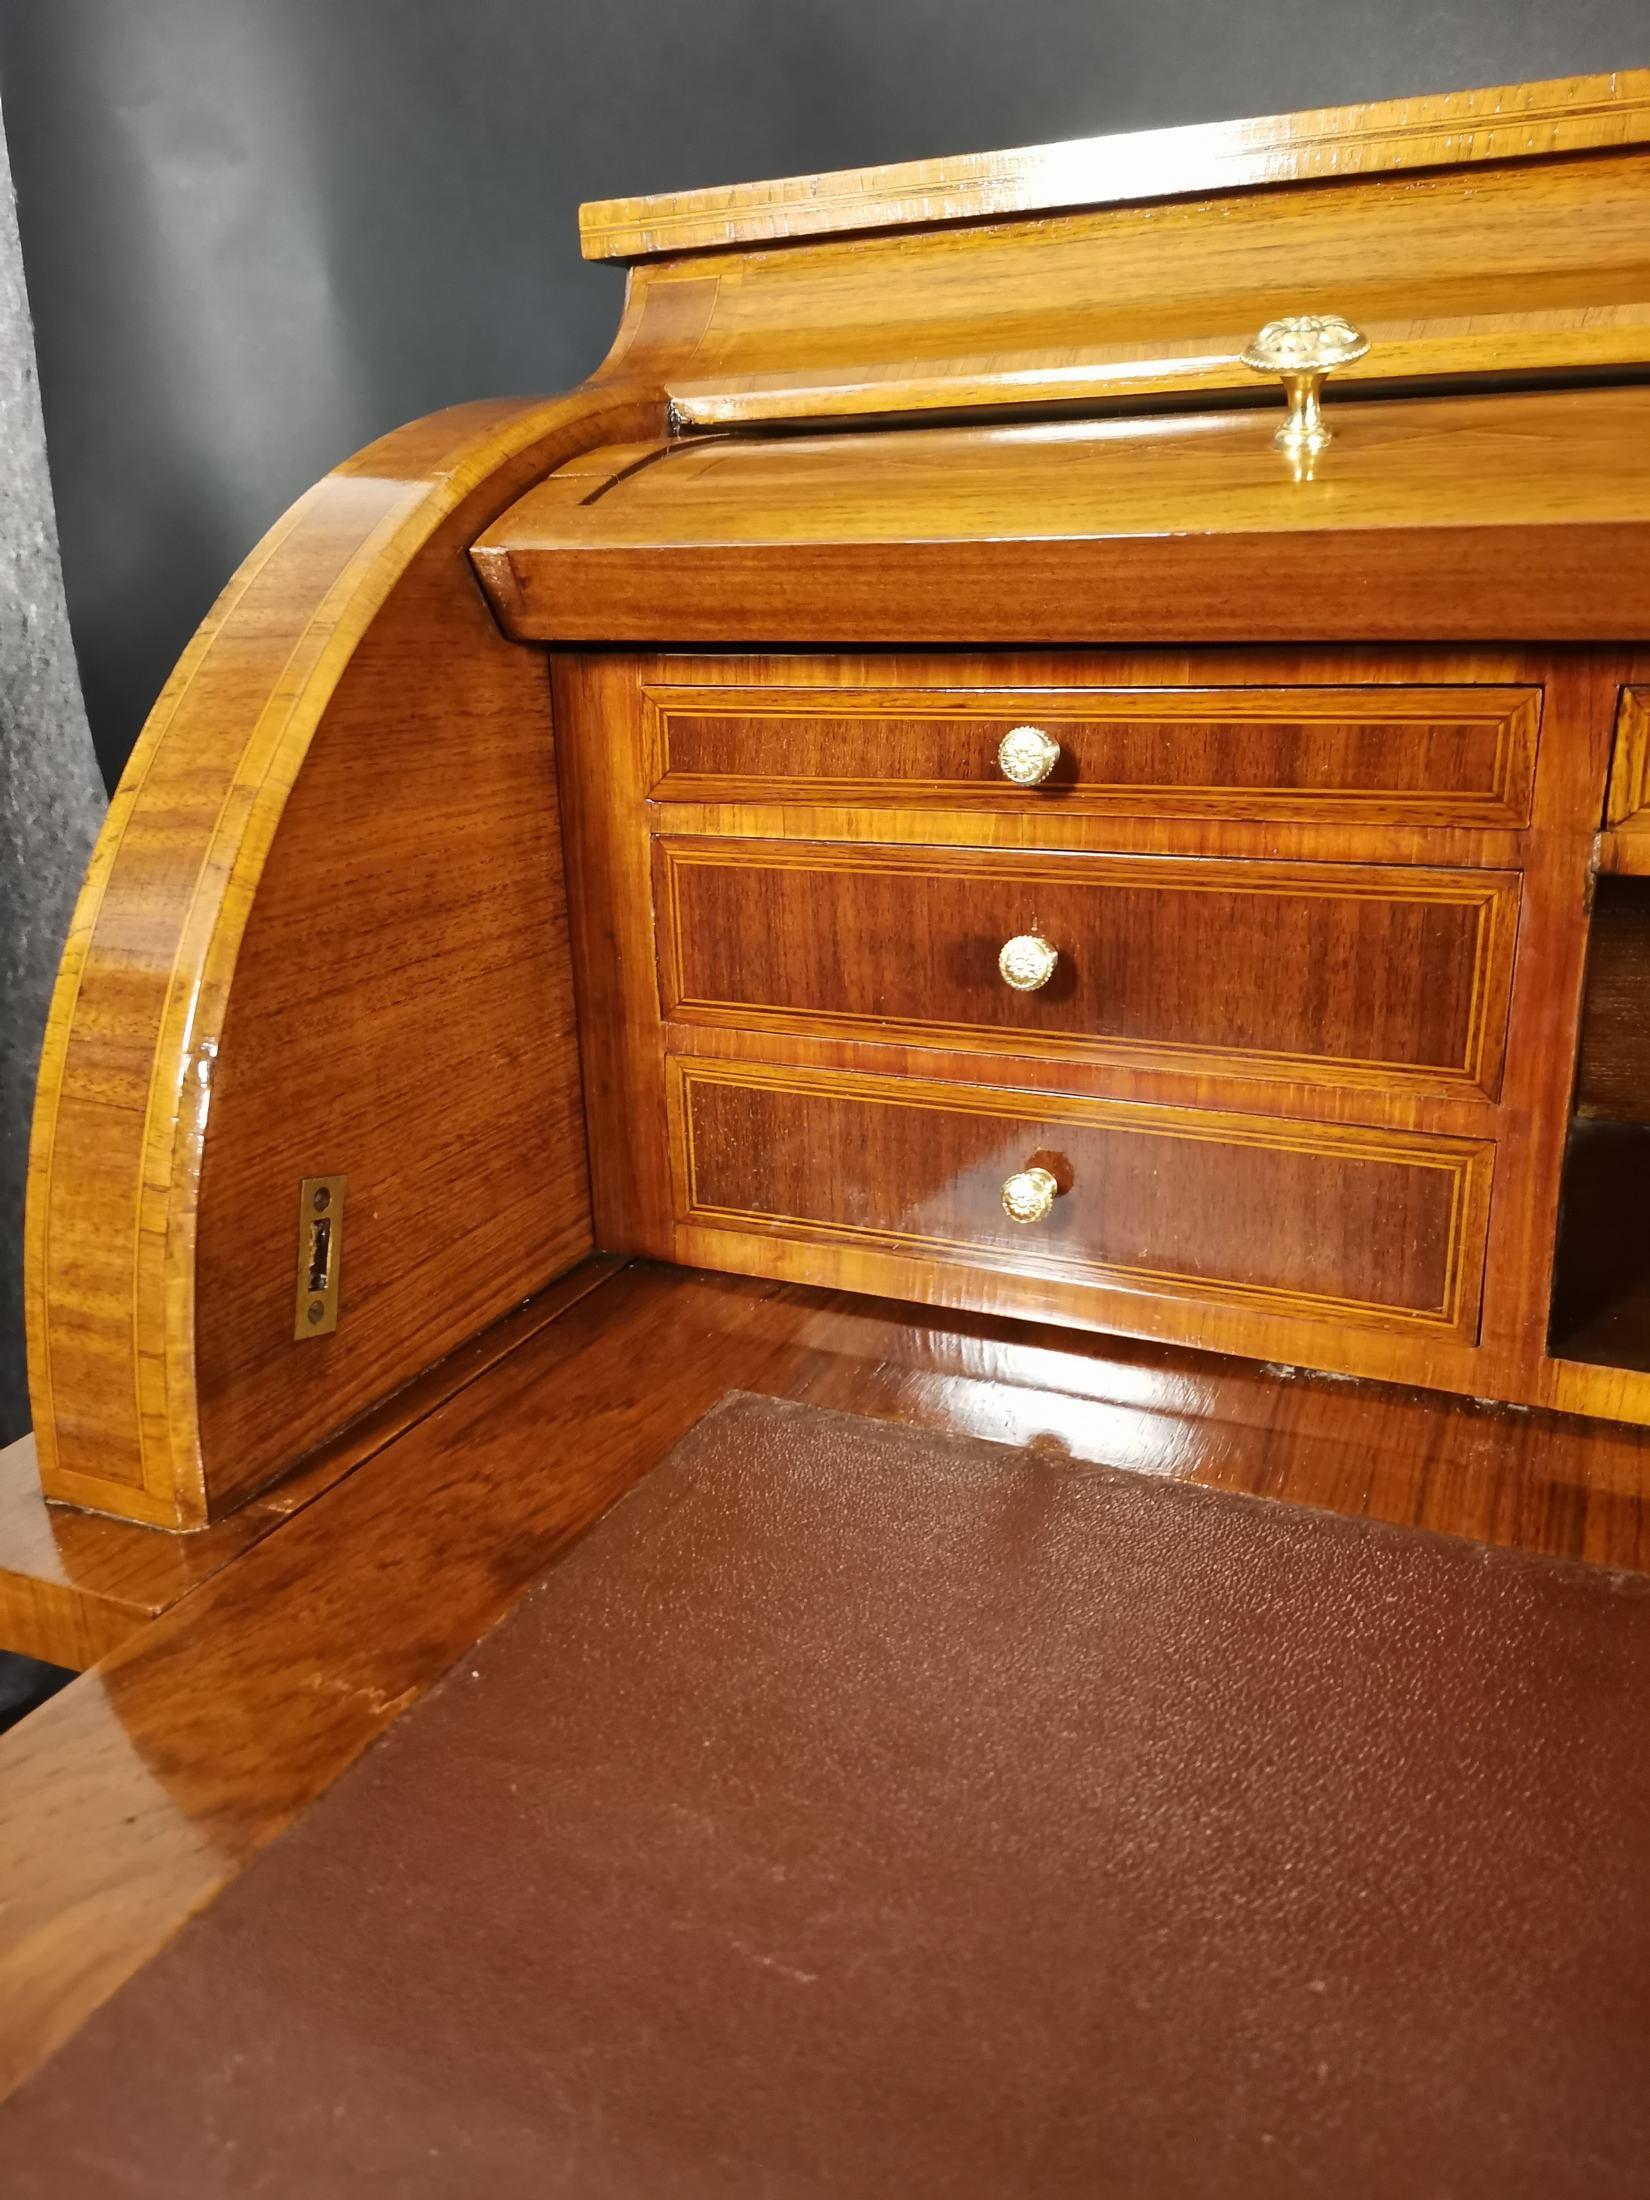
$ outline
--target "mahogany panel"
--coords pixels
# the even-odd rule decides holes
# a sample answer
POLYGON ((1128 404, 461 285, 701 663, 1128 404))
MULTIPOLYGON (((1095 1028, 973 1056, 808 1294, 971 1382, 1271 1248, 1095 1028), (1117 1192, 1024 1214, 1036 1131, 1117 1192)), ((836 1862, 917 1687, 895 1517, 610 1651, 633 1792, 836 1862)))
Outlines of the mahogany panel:
POLYGON ((693 1226, 759 1227, 828 1242, 912 1251, 1035 1275, 1056 1273, 1125 1290, 1264 1306, 1286 1315, 1438 1328, 1469 1338, 1475 1325, 1492 1146, 1211 1113, 732 1064, 672 1061, 670 1094, 679 1212, 693 1226), (1049 1215, 1030 1227, 1009 1220, 1001 1201, 1005 1178, 1035 1165, 1046 1169, 1061 1187, 1049 1215))
POLYGON ((799 1282, 840 1284, 984 1312, 1011 1311, 1291 1362, 1594 1413, 1650 1417, 1650 1377, 1548 1360, 1552 1257, 1580 1010, 1590 872, 1620 687, 1646 677, 1631 652, 1314 649, 851 655, 568 654, 556 660, 558 722, 568 771, 570 852, 585 885, 578 955, 599 1237, 610 1246, 799 1282), (1482 866, 1521 872, 1518 937, 1498 1107, 1459 1084, 1453 1094, 1241 1074, 1230 1059, 1217 1071, 1017 1054, 1012 1072, 988 1047, 913 1028, 904 1036, 663 1018, 648 830, 891 849, 1089 850, 1208 856, 1227 862, 1482 866), (1385 1329, 1223 1303, 1159 1297, 925 1254, 678 1219, 662 1136, 666 1050, 707 1060, 976 1085, 994 1074, 1036 1093, 1260 1115, 1497 1142, 1478 1343, 1467 1346, 1437 1328, 1385 1329), (944 690, 971 699, 1057 688, 1437 686, 1456 683, 1544 690, 1541 746, 1528 829, 1379 827, 1220 818, 1064 817, 1054 804, 1019 813, 976 806, 863 809, 844 803, 649 801, 648 697, 673 688, 767 690, 782 711, 792 696, 944 690))
POLYGON ((1521 827, 1528 822, 1540 712, 1540 690, 1462 685, 1438 687, 1031 688, 994 694, 948 689, 778 689, 660 685, 647 687, 654 799, 706 803, 824 802, 878 808, 925 802, 987 806, 1013 814, 1199 817, 1447 827, 1521 827), (1046 779, 1034 788, 1009 783, 996 758, 1002 736, 1026 721, 1051 732, 1062 753, 1046 779))
POLYGON ((1495 1088, 1505 1023, 1519 882, 1512 874, 1418 871, 1377 864, 1359 869, 1076 856, 1021 856, 669 836, 655 841, 663 1012, 680 1021, 871 1037, 942 1038, 993 1050, 1346 1081, 1495 1088), (1022 934, 1043 934, 1060 956, 1051 980, 1034 993, 1012 990, 996 965, 1003 944, 1022 934))

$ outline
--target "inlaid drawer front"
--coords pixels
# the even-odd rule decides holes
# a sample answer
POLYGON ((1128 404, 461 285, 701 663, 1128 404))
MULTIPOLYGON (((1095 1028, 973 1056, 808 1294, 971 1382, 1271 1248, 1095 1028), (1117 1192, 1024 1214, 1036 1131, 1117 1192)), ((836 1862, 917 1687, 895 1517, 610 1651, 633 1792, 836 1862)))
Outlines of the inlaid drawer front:
POLYGON ((1066 1274, 1116 1288, 1473 1336, 1494 1148, 1485 1143, 1007 1091, 678 1058, 669 1067, 677 1213, 688 1224, 767 1232, 968 1261, 1024 1273, 1066 1274))
POLYGON ((983 851, 663 836, 654 843, 662 1000, 668 1020, 815 1035, 952 1043, 992 1052, 1351 1084, 1495 1091, 1502 1052, 1519 885, 1516 873, 1080 855, 1024 856, 983 851))
POLYGON ((646 692, 652 790, 659 799, 704 802, 981 805, 993 808, 1354 824, 1518 827, 1528 823, 1540 707, 1539 688, 1471 685, 979 690, 649 687, 646 692))

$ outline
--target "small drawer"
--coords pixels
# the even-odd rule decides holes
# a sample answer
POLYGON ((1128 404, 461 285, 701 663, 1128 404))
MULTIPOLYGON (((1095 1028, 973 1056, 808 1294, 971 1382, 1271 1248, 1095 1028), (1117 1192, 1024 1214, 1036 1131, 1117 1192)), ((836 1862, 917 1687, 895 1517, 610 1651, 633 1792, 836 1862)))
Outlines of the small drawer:
POLYGON ((970 850, 663 836, 654 843, 661 993, 666 1020, 825 1037, 962 1045, 972 1051, 1357 1086, 1494 1094, 1499 1077, 1519 892, 1517 873, 1070 854, 1033 856, 970 850), (1052 974, 1030 991, 1011 984, 1000 959, 1010 941, 1039 942, 1029 973, 1008 956, 1010 975, 1037 977, 1037 954, 1053 950, 1052 974))
POLYGON ((651 684, 645 690, 650 787, 655 799, 713 803, 824 803, 864 808, 908 805, 1352 825, 1520 828, 1529 822, 1541 697, 1537 687, 1474 685, 1399 686, 1375 684, 1336 686, 975 690, 682 687, 651 684), (1046 775, 1023 785, 1009 774, 1045 768, 1046 775), (1017 727, 1033 737, 1002 748, 1017 727))
POLYGON ((702 1228, 752 1231, 928 1256, 1028 1274, 1051 1274, 1136 1293, 1474 1338, 1494 1146, 1481 1142, 913 1081, 674 1058, 668 1077, 677 1218, 702 1228), (1005 1207, 1005 1187, 1032 1219, 1014 1220, 1005 1207))

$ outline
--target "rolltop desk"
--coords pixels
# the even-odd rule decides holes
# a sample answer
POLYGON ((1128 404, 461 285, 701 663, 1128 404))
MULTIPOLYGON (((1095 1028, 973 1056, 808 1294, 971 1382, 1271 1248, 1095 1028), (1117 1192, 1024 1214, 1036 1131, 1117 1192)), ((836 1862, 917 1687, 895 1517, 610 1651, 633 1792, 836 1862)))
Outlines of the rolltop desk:
POLYGON ((27 1223, 33 1454, 13 1450, 0 1639, 89 1665, 254 1545, 295 1536, 303 1507, 576 1299, 590 1335, 622 1261, 745 1277, 749 1349, 811 1288, 851 1294, 865 1322, 917 1306, 959 1335, 1094 1352, 1258 1401, 1317 1371, 1328 1414, 1477 1415, 1473 1473, 1524 1425, 1619 1504, 1650 1482, 1650 759, 1650 71, 586 206, 585 255, 629 268, 623 318, 607 360, 568 396, 462 406, 393 433, 341 466, 280 520, 228 586, 162 695, 116 794, 69 937, 42 1058, 27 1223))

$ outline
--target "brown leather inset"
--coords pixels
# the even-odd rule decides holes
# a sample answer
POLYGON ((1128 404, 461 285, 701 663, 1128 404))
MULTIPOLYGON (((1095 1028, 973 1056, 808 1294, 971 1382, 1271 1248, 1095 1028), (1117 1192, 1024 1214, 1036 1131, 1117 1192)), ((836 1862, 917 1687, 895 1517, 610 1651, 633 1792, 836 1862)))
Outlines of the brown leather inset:
POLYGON ((0 2117, 0 2180, 10 2200, 396 2195, 396 2200, 938 2200, 1330 2195, 1332 2200, 1639 2195, 1650 2155, 1650 1583, 786 1404, 734 1397, 542 1581, 519 1610, 83 2031, 0 2117))

